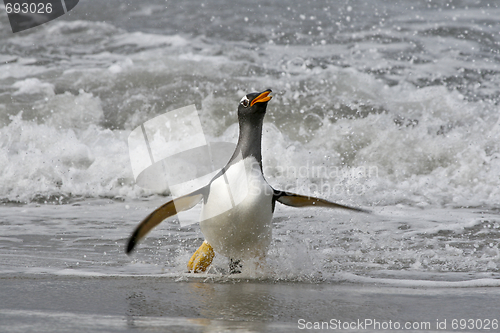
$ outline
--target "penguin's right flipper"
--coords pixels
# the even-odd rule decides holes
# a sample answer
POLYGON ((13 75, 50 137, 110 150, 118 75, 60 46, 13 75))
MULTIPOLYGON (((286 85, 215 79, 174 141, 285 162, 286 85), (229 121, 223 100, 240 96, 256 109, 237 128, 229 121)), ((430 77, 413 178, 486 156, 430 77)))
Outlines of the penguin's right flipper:
POLYGON ((295 207, 321 207, 341 209, 345 209, 354 211, 367 213, 371 213, 369 210, 343 205, 332 202, 322 199, 314 197, 301 195, 293 193, 274 190, 274 200, 279 202, 285 205, 295 207))
POLYGON ((170 201, 156 209, 143 220, 137 227, 131 236, 127 244, 126 253, 130 254, 137 244, 148 232, 167 218, 176 214, 179 212, 190 209, 200 202, 203 199, 205 187, 191 193, 170 201))

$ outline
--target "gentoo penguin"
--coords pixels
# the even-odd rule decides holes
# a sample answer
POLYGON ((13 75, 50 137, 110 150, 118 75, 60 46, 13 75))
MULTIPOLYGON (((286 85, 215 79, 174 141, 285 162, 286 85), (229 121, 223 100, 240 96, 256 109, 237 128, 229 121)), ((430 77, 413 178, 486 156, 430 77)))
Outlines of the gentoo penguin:
POLYGON ((272 188, 265 180, 262 169, 261 141, 263 122, 268 102, 272 98, 270 89, 260 93, 250 93, 242 98, 238 107, 239 137, 235 152, 225 167, 204 187, 168 202, 155 210, 140 223, 129 239, 126 251, 129 255, 140 239, 163 220, 180 212, 191 208, 203 200, 200 228, 206 239, 188 262, 188 269, 193 272, 204 272, 211 263, 216 252, 230 259, 230 273, 239 273, 244 261, 251 258, 264 259, 272 239, 272 216, 277 202, 294 207, 305 207, 309 206, 346 209, 356 211, 367 212, 366 210, 342 205, 318 198, 281 191, 272 188), (226 207, 229 200, 232 204, 229 209, 221 209, 222 205, 226 207), (232 190, 228 195, 228 187, 232 190))

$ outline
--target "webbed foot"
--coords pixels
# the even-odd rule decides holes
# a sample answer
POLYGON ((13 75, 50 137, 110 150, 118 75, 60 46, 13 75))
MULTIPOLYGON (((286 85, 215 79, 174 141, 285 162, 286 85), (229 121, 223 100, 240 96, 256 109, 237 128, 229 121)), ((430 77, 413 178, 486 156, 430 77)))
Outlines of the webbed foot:
POLYGON ((242 263, 241 265, 240 260, 236 260, 230 259, 229 270, 229 274, 234 274, 241 273, 242 267, 242 263))
POLYGON ((189 261, 187 265, 189 271, 196 273, 200 272, 204 272, 212 262, 215 255, 213 248, 205 240, 199 248, 198 248, 189 261))

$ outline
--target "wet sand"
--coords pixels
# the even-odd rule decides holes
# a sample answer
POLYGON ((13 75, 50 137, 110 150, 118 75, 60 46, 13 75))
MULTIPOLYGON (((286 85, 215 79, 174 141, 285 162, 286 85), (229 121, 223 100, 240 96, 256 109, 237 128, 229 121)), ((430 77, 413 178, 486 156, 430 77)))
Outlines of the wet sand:
MULTIPOLYGON (((314 322, 329 322, 328 330, 338 331, 343 322, 349 322, 349 332, 385 331, 407 322, 420 327, 414 332, 453 331, 452 324, 454 319, 478 319, 485 325, 487 320, 500 319, 498 312, 499 289, 494 287, 486 288, 409 288, 337 283, 296 283, 230 279, 216 282, 201 278, 176 281, 170 278, 156 277, 89 277, 41 275, 24 276, 4 275, 0 280, 0 332, 157 332, 271 332, 314 331, 314 322)), ((465 329, 469 332, 485 330, 465 329)))

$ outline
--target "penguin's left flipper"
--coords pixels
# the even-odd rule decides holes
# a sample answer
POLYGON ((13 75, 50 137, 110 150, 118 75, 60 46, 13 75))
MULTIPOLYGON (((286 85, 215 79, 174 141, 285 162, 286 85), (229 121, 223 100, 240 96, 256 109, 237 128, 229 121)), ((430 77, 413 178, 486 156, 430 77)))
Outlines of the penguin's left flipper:
POLYGON ((367 213, 371 213, 371 211, 359 208, 353 207, 348 206, 335 203, 322 199, 314 197, 301 195, 293 193, 274 190, 274 200, 279 202, 285 205, 295 207, 321 207, 341 209, 345 209, 360 212, 367 213))
POLYGON ((174 199, 159 207, 145 218, 137 227, 131 236, 127 244, 126 253, 129 255, 141 239, 152 229, 168 217, 175 215, 179 212, 190 209, 200 202, 203 199, 205 187, 184 196, 174 199))

